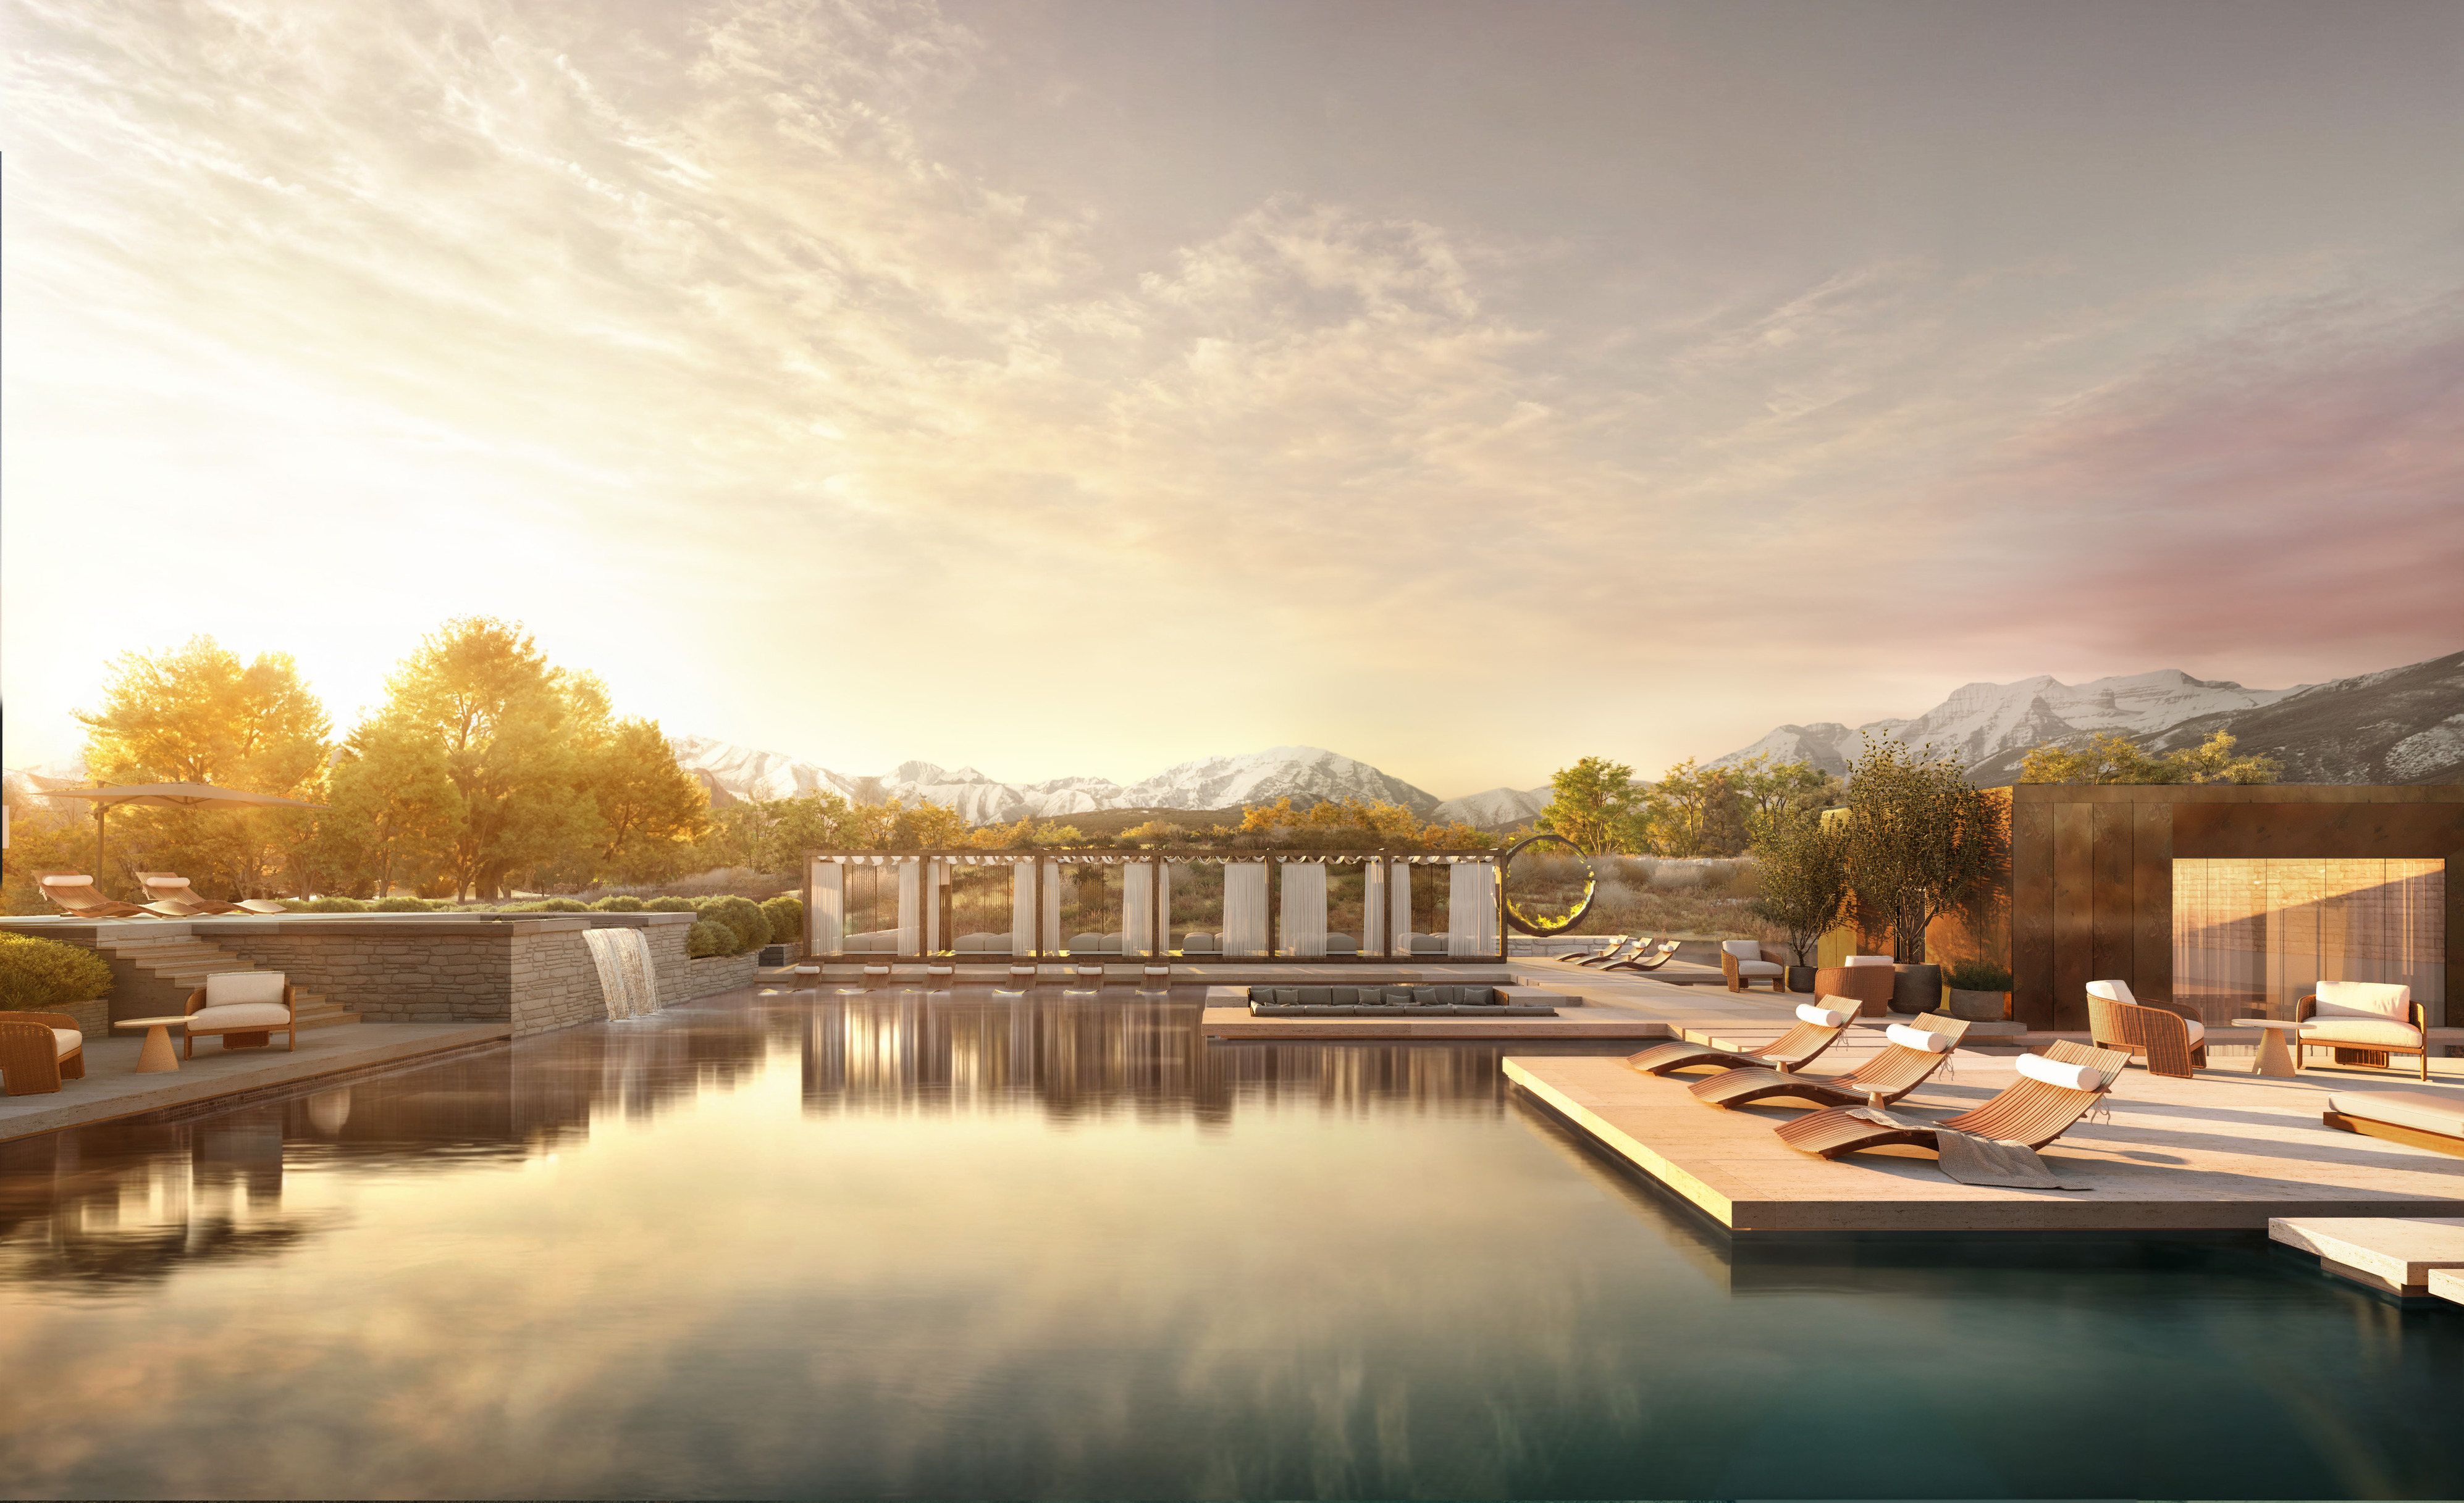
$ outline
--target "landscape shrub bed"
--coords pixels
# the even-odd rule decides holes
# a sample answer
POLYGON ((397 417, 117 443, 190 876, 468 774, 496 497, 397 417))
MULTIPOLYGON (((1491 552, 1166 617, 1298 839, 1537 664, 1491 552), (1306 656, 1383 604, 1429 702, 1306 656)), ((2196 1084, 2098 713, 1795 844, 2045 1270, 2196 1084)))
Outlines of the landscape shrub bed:
POLYGON ((0 932, 0 1010, 45 1011, 103 996, 114 986, 110 966, 92 951, 67 943, 0 932))

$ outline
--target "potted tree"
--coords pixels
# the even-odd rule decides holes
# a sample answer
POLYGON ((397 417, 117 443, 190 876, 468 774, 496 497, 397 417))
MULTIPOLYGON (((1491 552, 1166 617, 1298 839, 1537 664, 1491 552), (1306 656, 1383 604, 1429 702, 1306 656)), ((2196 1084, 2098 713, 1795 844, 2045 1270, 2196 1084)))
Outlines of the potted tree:
POLYGON ((2000 866, 2006 846, 1999 808, 1991 797, 1969 784, 1959 760, 1880 737, 1852 765, 1846 797, 1848 879, 1862 910, 1885 917, 1892 932, 1895 968, 1894 1011, 1930 1013, 1941 1004, 1941 968, 1925 959, 1925 934, 1933 919, 1961 905, 2000 866))
POLYGON ((2013 977, 2010 969, 1996 963, 1980 959, 1967 959, 1952 964, 1946 972, 1947 1012, 1954 1017, 1973 1021, 2000 1021, 2009 1014, 2013 977))
POLYGON ((1784 931, 1793 959, 1785 977, 1790 992, 1813 992, 1815 982, 1814 952, 1822 935, 1837 926, 1850 899, 1842 831, 1823 823, 1817 811, 1802 811, 1774 819, 1753 844, 1760 870, 1761 892, 1749 910, 1784 931))

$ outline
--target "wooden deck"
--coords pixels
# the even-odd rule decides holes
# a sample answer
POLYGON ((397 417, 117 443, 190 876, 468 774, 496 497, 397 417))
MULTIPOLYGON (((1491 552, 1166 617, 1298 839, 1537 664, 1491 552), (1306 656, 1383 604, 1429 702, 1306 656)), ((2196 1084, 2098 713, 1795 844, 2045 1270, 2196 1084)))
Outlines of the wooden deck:
POLYGON ((1505 1017, 1501 1018, 1453 1017, 1415 1020, 1366 1018, 1254 1017, 1245 1007, 1205 1008, 1200 1032, 1208 1039, 1313 1039, 1326 1040, 1411 1039, 1488 1040, 1589 1038, 1633 1041, 1638 1049, 1650 1041, 1673 1036, 1670 1024, 1618 1014, 1505 1017))
MULTIPOLYGON (((1939 1231, 2266 1230, 2272 1217, 2464 1216, 2464 1160, 2324 1128, 2319 1118, 2330 1091, 2421 1088, 2386 1071, 2317 1070, 2287 1081, 2213 1069, 2186 1081, 2125 1071, 2106 1116, 2077 1127, 2044 1153, 2062 1177, 2093 1186, 2086 1191, 2034 1191, 1961 1186, 1942 1174, 1928 1150, 1888 1148, 1827 1162, 1786 1147, 1771 1130, 1804 1108, 1779 1105, 1730 1112, 1701 1105, 1683 1088, 1698 1073, 1663 1078, 1639 1076, 1615 1057, 1507 1057, 1507 1076, 1605 1150, 1636 1166, 1734 1232, 1917 1231, 1939 1231)), ((1952 1080, 1928 1084, 1895 1111, 1938 1120, 1988 1098, 2015 1078, 2013 1057, 1959 1050, 1952 1080)), ((1815 1072, 1827 1075, 1852 1068, 1868 1042, 1839 1044, 1815 1072)), ((2457 1061, 2442 1060, 2434 1088, 2464 1092, 2457 1061)))

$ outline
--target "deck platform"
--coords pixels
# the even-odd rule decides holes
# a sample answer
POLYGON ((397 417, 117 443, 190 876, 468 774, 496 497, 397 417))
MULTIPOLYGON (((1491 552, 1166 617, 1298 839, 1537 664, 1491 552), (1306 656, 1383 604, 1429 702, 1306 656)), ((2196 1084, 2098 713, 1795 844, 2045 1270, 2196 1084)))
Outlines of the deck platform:
POLYGON ((173 1073, 138 1074, 134 1071, 143 1041, 136 1033, 86 1041, 86 1078, 63 1082, 57 1093, 0 1096, 0 1142, 166 1109, 217 1101, 327 1076, 389 1066, 429 1056, 511 1037, 511 1026, 504 1023, 364 1024, 356 1027, 302 1031, 296 1052, 280 1048, 225 1051, 215 1042, 199 1039, 193 1056, 173 1073))
POLYGON ((2427 1280, 2429 1292, 2434 1296, 2464 1305, 2464 1269, 2437 1269, 2430 1272, 2427 1280))
MULTIPOLYGON (((1771 1129, 1806 1109, 1792 1104, 1727 1112, 1698 1103, 1683 1087, 1700 1074, 1644 1077, 1612 1057, 1507 1057, 1507 1076, 1607 1152, 1624 1159, 1733 1232, 2266 1230, 2273 1217, 2464 1217, 2464 1161, 2334 1130, 2319 1121, 2329 1092, 2421 1087, 2411 1080, 2365 1078, 2359 1070, 2321 1070, 2288 1080, 2210 1070, 2189 1080, 2125 1071, 2107 1115, 2078 1126, 2043 1152, 2061 1177, 2092 1186, 2087 1191, 2036 1191, 1963 1186, 1947 1178, 1927 1150, 1897 1146, 1827 1161, 1788 1148, 1771 1129)), ((1959 1050, 1951 1080, 1931 1082, 1895 1110, 1912 1117, 1941 1119, 1985 1100, 2016 1078, 2012 1056, 1959 1050)), ((1815 1074, 1843 1072, 1881 1038, 1862 1027, 1825 1056, 1815 1074)), ((2438 1085, 2458 1088, 2451 1060, 2438 1085)))
POLYGON ((1409 1018, 1255 1016, 1249 1010, 1244 987, 1210 987, 1201 1017, 1201 1035, 1210 1039, 1340 1040, 1345 1039, 1597 1039, 1644 1042, 1675 1035, 1670 1023, 1618 1010, 1591 1010, 1583 996, 1555 989, 1524 985, 1501 985, 1516 1001, 1539 1003, 1570 1011, 1555 1016, 1409 1018))
POLYGON ((2464 1270, 2464 1217, 2383 1217, 2350 1218, 2278 1217, 2270 1219, 2268 1231, 2273 1241, 2319 1255, 2323 1270, 2387 1293, 2411 1297, 2428 1296, 2430 1274, 2436 1270, 2464 1270))

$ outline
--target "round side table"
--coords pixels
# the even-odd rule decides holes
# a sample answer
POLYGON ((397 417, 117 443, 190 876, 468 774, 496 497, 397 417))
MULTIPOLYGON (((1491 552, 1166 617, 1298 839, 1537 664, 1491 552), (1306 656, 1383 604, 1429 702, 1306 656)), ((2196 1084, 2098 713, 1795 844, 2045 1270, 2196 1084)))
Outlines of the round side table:
POLYGON ((134 1073, 176 1072, 181 1066, 170 1044, 167 1031, 170 1026, 186 1024, 187 1015, 167 1015, 150 1017, 116 1020, 111 1026, 116 1029, 130 1029, 142 1027, 147 1030, 134 1073))
POLYGON ((2298 1065, 2285 1037, 2288 1033, 2297 1035, 2305 1024, 2299 1020, 2263 1018, 2236 1018, 2232 1020, 2233 1027, 2264 1030, 2256 1049, 2251 1074, 2280 1078, 2291 1078, 2298 1075, 2298 1065))

